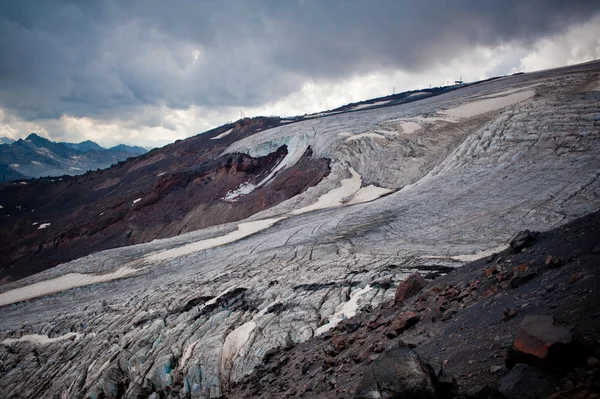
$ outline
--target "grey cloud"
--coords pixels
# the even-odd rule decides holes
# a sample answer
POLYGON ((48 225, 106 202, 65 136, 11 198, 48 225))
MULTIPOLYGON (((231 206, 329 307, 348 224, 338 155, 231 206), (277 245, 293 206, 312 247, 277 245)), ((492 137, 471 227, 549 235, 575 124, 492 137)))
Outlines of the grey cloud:
POLYGON ((295 92, 306 79, 332 80, 384 68, 397 68, 409 71, 420 70, 433 63, 451 59, 470 50, 473 46, 517 42, 527 47, 536 40, 588 19, 600 9, 598 1, 520 0, 490 1, 460 0, 452 1, 336 1, 306 0, 297 2, 273 0, 263 1, 109 1, 87 2, 62 0, 18 1, 6 0, 0 4, 0 105, 28 119, 54 118, 63 114, 107 118, 131 118, 145 105, 164 105, 182 110, 193 104, 208 107, 231 106, 257 106, 295 92), (195 63, 194 51, 200 52, 195 63))

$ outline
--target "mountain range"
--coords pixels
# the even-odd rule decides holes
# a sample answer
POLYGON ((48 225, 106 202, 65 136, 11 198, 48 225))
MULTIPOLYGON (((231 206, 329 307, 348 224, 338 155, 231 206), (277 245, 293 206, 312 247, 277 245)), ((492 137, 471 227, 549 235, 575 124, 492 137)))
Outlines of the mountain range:
POLYGON ((0 139, 0 181, 9 181, 32 178, 61 176, 66 175, 79 175, 91 170, 103 169, 126 159, 144 154, 148 151, 141 147, 124 145, 122 144, 106 149, 91 140, 78 143, 54 142, 33 133, 24 139, 14 140, 4 137, 0 139))

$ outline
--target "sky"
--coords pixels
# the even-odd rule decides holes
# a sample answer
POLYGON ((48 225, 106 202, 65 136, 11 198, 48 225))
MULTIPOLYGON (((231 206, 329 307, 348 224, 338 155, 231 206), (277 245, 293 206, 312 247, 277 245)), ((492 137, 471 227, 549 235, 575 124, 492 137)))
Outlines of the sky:
POLYGON ((0 1, 0 137, 21 138, 33 132, 56 141, 78 142, 89 139, 106 146, 123 143, 154 147, 197 134, 244 116, 272 115, 293 116, 334 108, 350 102, 367 99, 430 86, 440 86, 458 79, 472 81, 519 72, 527 72, 600 59, 600 2, 596 0, 428 0, 414 1, 390 0, 121 0, 4 0, 0 1))

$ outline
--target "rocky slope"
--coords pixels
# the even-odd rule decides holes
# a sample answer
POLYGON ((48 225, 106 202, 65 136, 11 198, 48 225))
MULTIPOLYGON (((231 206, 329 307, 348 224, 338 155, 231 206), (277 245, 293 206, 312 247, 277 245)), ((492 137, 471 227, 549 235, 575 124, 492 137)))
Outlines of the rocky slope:
POLYGON ((0 279, 11 280, 24 277, 56 265, 100 250, 151 241, 158 238, 170 237, 209 226, 240 220, 289 198, 318 183, 328 171, 328 162, 324 160, 313 160, 312 151, 306 148, 295 166, 278 173, 268 187, 237 200, 226 200, 227 193, 250 181, 259 181, 269 174, 286 155, 287 147, 283 146, 264 156, 253 158, 244 154, 219 156, 233 137, 242 137, 253 134, 278 120, 259 119, 246 121, 154 151, 145 156, 120 163, 115 167, 77 177, 64 177, 58 180, 44 179, 0 186, 0 251, 3 255, 0 271, 0 279), (211 140, 221 134, 220 130, 230 133, 230 137, 211 140))
MULTIPOLYGON (((169 238, 96 253, 0 287, 0 355, 4 363, 0 379, 6 397, 168 397, 219 397, 228 395, 272 353, 314 339, 320 343, 343 320, 394 299, 397 287, 410 273, 444 271, 503 248, 516 231, 527 229, 546 231, 600 209, 600 94, 597 90, 600 73, 600 62, 573 67, 497 79, 402 105, 361 110, 287 124, 279 122, 256 129, 228 131, 231 125, 210 133, 214 139, 175 143, 164 160, 155 151, 105 172, 105 180, 122 167, 133 172, 136 164, 148 169, 133 175, 152 188, 173 159, 198 159, 192 166, 221 157, 241 160, 241 166, 263 158, 272 166, 232 187, 217 203, 236 203, 268 191, 282 173, 299 173, 329 158, 328 172, 318 183, 239 222, 221 224, 169 238), (220 139, 227 143, 202 157, 185 157, 220 139)), ((447 310, 456 310, 452 296, 462 296, 468 306, 481 296, 472 278, 457 290, 441 287, 449 301, 447 310)), ((461 340, 464 334, 448 313, 448 324, 424 323, 436 339, 461 340), (436 327, 447 331, 436 336, 436 327)), ((126 184, 120 189, 124 204, 133 210, 153 198, 151 190, 128 193, 126 184)), ((140 227, 134 237, 155 226, 168 226, 182 216, 165 223, 140 227)), ((448 372, 457 374, 451 363, 461 357, 457 354, 446 363, 448 372)), ((514 332, 498 327, 500 342, 514 332)), ((177 214, 180 200, 162 208, 177 214)), ((511 272, 523 274, 523 282, 530 278, 525 267, 511 272)), ((493 291, 493 278, 478 284, 493 291)), ((475 338, 479 327, 473 323, 466 326, 475 338)), ((355 387, 339 381, 350 396, 355 387)), ((479 358, 464 355, 474 368, 479 358)), ((166 197, 177 190, 162 185, 166 197)), ((509 270, 517 258, 499 266, 509 270)), ((481 310, 482 301, 464 312, 481 310)), ((81 213, 94 216, 101 209, 81 213)))
POLYGON ((358 316, 344 321, 326 334, 267 354, 255 372, 247 376, 230 390, 228 397, 256 397, 353 398, 406 397, 407 387, 417 382, 413 375, 404 386, 383 389, 401 376, 396 369, 402 370, 407 362, 395 348, 410 348, 435 369, 442 367, 445 374, 446 390, 426 397, 497 397, 522 398, 545 397, 560 391, 559 397, 591 397, 600 393, 600 281, 597 268, 600 257, 600 213, 596 212, 560 228, 541 234, 532 234, 518 246, 468 264, 428 283, 414 274, 398 287, 395 297, 376 308, 365 307, 358 316), (519 363, 535 367, 530 376, 514 366, 519 363), (388 367, 381 369, 379 358, 385 358, 388 367), (519 384, 512 385, 511 379, 518 379, 519 384))

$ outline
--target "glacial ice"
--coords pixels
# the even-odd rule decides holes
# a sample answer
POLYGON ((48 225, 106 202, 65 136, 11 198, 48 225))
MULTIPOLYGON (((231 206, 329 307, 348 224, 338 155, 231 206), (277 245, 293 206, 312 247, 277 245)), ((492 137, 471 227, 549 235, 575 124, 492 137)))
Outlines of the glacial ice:
MULTIPOLYGON (((34 334, 51 337, 82 333, 80 339, 66 339, 36 348, 43 359, 52 356, 55 361, 39 364, 31 359, 27 342, 0 346, 5 368, 0 373, 0 389, 8 397, 114 393, 120 381, 129 381, 122 396, 133 399, 144 390, 178 389, 195 397, 220 397, 228 385, 254 370, 269 350, 306 340, 366 305, 374 306, 393 298, 396 285, 410 272, 431 264, 457 266, 473 258, 501 249, 515 232, 524 229, 547 230, 600 208, 600 136, 597 128, 600 103, 597 92, 589 89, 600 67, 600 62, 561 70, 515 76, 474 85, 407 104, 340 114, 283 125, 239 140, 227 150, 265 156, 285 144, 290 155, 310 146, 315 156, 331 158, 331 173, 318 184, 293 198, 241 222, 208 228, 176 237, 92 254, 22 280, 0 286, 0 304, 4 304, 0 318, 0 342, 34 334), (381 130, 399 134, 383 134, 386 140, 346 140, 345 132, 353 136, 381 130), (403 128, 409 122, 419 125, 419 129, 403 128)), ((285 160, 283 168, 294 163, 295 156, 285 160)))

